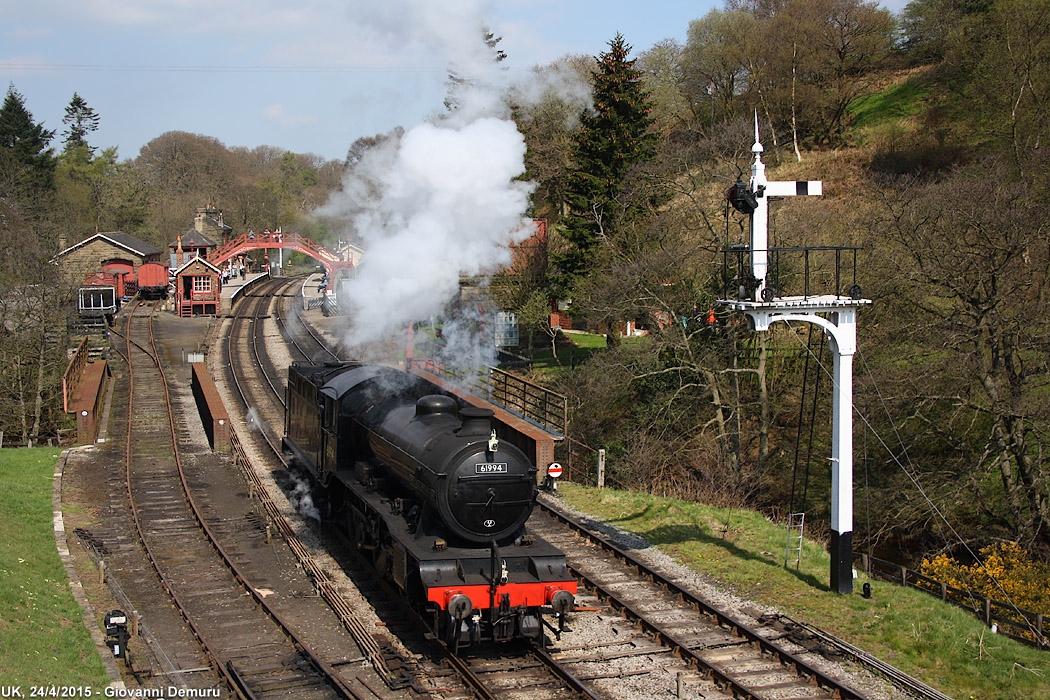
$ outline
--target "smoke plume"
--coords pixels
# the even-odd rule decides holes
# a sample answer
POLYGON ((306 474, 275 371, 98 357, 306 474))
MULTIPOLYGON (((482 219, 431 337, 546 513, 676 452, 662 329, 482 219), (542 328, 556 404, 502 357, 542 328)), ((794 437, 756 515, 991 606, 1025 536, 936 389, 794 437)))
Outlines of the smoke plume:
MULTIPOLYGON (((476 305, 471 304, 472 317, 450 324, 448 304, 459 295, 460 274, 482 276, 510 263, 510 243, 527 239, 536 228, 526 214, 533 185, 516 179, 525 171, 525 141, 508 115, 506 75, 486 41, 482 13, 491 3, 478 1, 442 2, 393 2, 377 16, 376 27, 393 35, 395 17, 402 22, 398 40, 434 49, 451 74, 447 104, 453 108, 400 134, 393 131, 380 147, 371 149, 345 177, 342 189, 318 213, 345 222, 365 252, 353 279, 342 287, 349 297, 350 328, 346 344, 357 349, 403 331, 412 322, 437 317, 446 319, 445 340, 457 348, 456 355, 483 362, 491 359, 476 347, 479 338, 464 339, 459 331, 476 336, 478 329, 476 305)), ((479 342, 491 346, 491 337, 479 342)))

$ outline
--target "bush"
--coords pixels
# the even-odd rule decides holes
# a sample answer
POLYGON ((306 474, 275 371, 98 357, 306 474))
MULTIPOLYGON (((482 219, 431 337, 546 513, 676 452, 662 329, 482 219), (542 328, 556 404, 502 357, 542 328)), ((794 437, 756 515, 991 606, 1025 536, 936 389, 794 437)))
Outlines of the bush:
MULTIPOLYGON (((943 553, 931 560, 923 559, 921 573, 953 587, 968 590, 973 594, 1004 602, 1035 613, 1050 614, 1050 591, 1045 584, 1050 578, 1050 564, 1033 560, 1028 552, 1015 542, 1002 542, 982 548, 980 552, 980 561, 968 566, 943 553)), ((1014 613, 1005 614, 1026 628, 1029 623, 1014 613)))

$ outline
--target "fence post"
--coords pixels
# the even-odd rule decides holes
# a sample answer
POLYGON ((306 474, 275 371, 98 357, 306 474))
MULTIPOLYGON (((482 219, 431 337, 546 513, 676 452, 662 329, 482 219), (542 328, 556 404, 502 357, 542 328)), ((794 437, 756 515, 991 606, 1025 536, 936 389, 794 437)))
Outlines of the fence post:
POLYGON ((988 597, 984 597, 983 604, 983 612, 986 625, 991 626, 991 599, 988 597))
POLYGON ((599 489, 603 489, 605 485, 605 449, 603 448, 598 450, 597 482, 597 486, 599 489))
POLYGON ((941 596, 942 601, 946 601, 947 590, 947 586, 943 581, 940 582, 941 596))
POLYGON ((902 587, 907 587, 907 568, 903 566, 900 566, 901 579, 901 583, 902 587))

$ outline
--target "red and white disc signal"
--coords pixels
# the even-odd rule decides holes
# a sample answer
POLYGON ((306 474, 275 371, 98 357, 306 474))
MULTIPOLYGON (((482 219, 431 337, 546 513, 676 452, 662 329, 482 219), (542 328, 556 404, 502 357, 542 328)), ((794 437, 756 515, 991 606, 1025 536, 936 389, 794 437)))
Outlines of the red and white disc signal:
POLYGON ((558 478, 562 475, 563 469, 562 464, 554 462, 549 465, 547 471, 547 475, 552 478, 558 478))

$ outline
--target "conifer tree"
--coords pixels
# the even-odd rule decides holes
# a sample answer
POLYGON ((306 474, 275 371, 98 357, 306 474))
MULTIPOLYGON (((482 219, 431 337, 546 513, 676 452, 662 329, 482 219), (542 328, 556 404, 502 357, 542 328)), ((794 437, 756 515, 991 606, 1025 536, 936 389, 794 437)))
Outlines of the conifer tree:
POLYGON ((89 107, 84 99, 75 92, 70 103, 66 108, 65 115, 61 121, 69 127, 63 133, 65 140, 64 152, 69 153, 81 147, 85 148, 90 154, 94 154, 95 148, 88 145, 86 138, 87 134, 98 129, 100 118, 93 108, 89 107))
POLYGON ((33 188, 52 189, 56 162, 52 151, 48 146, 55 132, 44 129, 42 124, 34 123, 32 114, 26 109, 23 96, 11 84, 0 112, 0 150, 4 156, 2 160, 10 167, 19 168, 23 174, 19 179, 23 185, 33 188))
POLYGON ((584 274, 591 262, 591 253, 603 232, 608 234, 622 212, 616 198, 632 166, 652 156, 655 151, 657 136, 651 130, 651 96, 643 85, 641 71, 635 68, 635 59, 627 59, 631 49, 619 32, 609 44, 609 51, 598 55, 596 70, 592 71, 594 110, 582 114, 581 125, 574 138, 567 196, 569 212, 564 221, 563 234, 571 246, 555 259, 566 287, 571 287, 575 278, 584 274))

